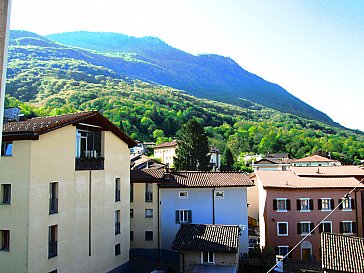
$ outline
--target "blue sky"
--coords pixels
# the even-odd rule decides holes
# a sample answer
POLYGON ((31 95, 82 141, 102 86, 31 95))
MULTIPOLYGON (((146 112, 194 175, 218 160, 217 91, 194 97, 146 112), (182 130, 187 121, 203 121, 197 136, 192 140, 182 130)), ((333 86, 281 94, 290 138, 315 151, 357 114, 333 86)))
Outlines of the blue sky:
POLYGON ((12 0, 10 28, 32 31, 42 35, 61 32, 81 30, 98 31, 110 31, 139 37, 146 36, 157 36, 172 46, 193 54, 213 53, 231 57, 243 68, 283 87, 292 94, 328 115, 336 121, 347 127, 364 131, 363 111, 364 99, 364 1, 358 0, 248 0, 152 0, 105 0, 101 1, 87 0, 12 0))

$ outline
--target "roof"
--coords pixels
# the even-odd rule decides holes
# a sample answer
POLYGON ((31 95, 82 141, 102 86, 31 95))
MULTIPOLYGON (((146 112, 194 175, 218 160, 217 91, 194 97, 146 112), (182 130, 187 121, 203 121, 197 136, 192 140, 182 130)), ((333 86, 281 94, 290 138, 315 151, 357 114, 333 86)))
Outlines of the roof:
POLYGON ((80 122, 84 122, 88 124, 100 126, 103 130, 112 132, 127 144, 130 148, 135 146, 137 143, 97 111, 92 111, 88 112, 81 112, 56 116, 38 117, 22 121, 5 123, 3 127, 3 139, 8 140, 38 139, 39 135, 70 125, 74 125, 80 122))
POLYGON ((360 184, 358 180, 352 177, 335 177, 337 178, 329 177, 304 177, 296 175, 292 170, 286 171, 270 171, 258 170, 255 172, 258 178, 262 183, 264 188, 278 188, 295 189, 299 189, 332 188, 352 188, 356 186, 360 188, 364 188, 364 184, 360 184))
POLYGON ((323 269, 330 270, 337 272, 349 272, 364 273, 364 238, 354 237, 350 236, 327 233, 321 233, 321 242, 322 264, 323 269))
POLYGON ((312 155, 314 156, 309 156, 304 158, 293 160, 292 164, 293 163, 297 163, 308 162, 339 162, 338 160, 328 159, 328 158, 317 155, 312 155))
POLYGON ((165 167, 165 165, 163 164, 155 163, 153 159, 148 157, 148 156, 141 154, 137 154, 139 155, 131 155, 131 170, 141 169, 145 168, 152 169, 161 169, 165 167))
POLYGON ((344 166, 336 166, 304 167, 296 167, 292 166, 291 169, 294 173, 300 176, 340 176, 345 177, 364 176, 364 170, 357 166, 351 165, 348 165, 344 166))
POLYGON ((169 147, 173 147, 177 146, 177 141, 174 140, 174 141, 169 142, 161 143, 155 146, 154 145, 154 149, 159 148, 169 147))
POLYGON ((222 225, 200 224, 182 224, 179 229, 172 244, 172 250, 193 250, 202 251, 225 252, 238 253, 240 228, 236 225, 222 225))
POLYGON ((247 175, 241 172, 208 172, 196 171, 166 172, 162 169, 157 170, 143 169, 141 170, 136 170, 131 171, 131 182, 136 183, 140 182, 159 183, 161 188, 175 188, 198 187, 243 187, 252 186, 255 184, 252 183, 247 175))

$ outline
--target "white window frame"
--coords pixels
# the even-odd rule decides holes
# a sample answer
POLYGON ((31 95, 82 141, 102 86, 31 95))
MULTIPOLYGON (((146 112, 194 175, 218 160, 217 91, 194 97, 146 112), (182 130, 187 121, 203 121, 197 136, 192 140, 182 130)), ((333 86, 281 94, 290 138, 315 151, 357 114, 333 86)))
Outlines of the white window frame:
POLYGON ((352 198, 350 197, 348 198, 343 198, 341 199, 345 201, 342 202, 342 211, 352 211, 351 202, 352 198), (349 206, 345 207, 344 206, 344 205, 347 201, 347 205, 349 206))
POLYGON ((311 211, 310 204, 310 199, 312 198, 300 198, 300 208, 301 206, 300 212, 309 212, 311 211), (308 209, 302 209, 302 201, 307 201, 308 203, 308 209))
POLYGON ((277 246, 278 248, 278 254, 276 255, 280 255, 285 256, 289 251, 289 246, 277 246), (281 249, 283 249, 283 248, 287 249, 287 253, 285 254, 281 254, 281 249))
POLYGON ((287 198, 276 198, 277 206, 277 212, 287 212, 287 198), (284 201, 284 205, 285 209, 280 209, 279 206, 279 201, 284 201))
POLYGON ((225 198, 224 197, 224 191, 215 191, 214 196, 214 198, 219 199, 225 198))
POLYGON ((305 236, 309 234, 312 235, 310 234, 311 228, 311 223, 313 222, 309 221, 302 221, 300 222, 301 228, 301 236, 305 236), (303 232, 303 224, 308 224, 308 232, 303 232))
POLYGON ((288 222, 277 222, 277 236, 288 236, 289 232, 288 228, 289 226, 288 227, 288 222), (279 225, 281 224, 285 224, 286 226, 286 233, 284 234, 280 234, 279 231, 279 225))
POLYGON ((188 223, 188 220, 189 216, 188 216, 190 209, 182 209, 178 210, 179 212, 179 223, 188 223))
POLYGON ((327 232, 332 233, 332 221, 323 221, 322 224, 322 232, 327 232), (324 228, 324 224, 330 224, 330 231, 325 231, 324 228))
POLYGON ((201 264, 214 264, 215 262, 215 253, 212 251, 202 251, 201 254, 201 264), (208 261, 206 262, 204 262, 204 253, 207 253, 207 257, 208 261), (212 253, 212 262, 210 262, 211 255, 212 253))
POLYGON ((187 199, 188 197, 188 191, 179 191, 178 193, 178 197, 181 199, 187 199))
POLYGON ((321 198, 321 211, 330 211, 332 210, 331 205, 331 199, 333 198, 321 198), (328 209, 324 209, 323 206, 323 200, 328 200, 328 207, 329 207, 328 209))
POLYGON ((343 231, 343 235, 352 235, 353 233, 353 221, 342 221, 343 225, 343 230, 344 228, 344 224, 346 223, 350 223, 350 232, 344 232, 344 229, 343 231))

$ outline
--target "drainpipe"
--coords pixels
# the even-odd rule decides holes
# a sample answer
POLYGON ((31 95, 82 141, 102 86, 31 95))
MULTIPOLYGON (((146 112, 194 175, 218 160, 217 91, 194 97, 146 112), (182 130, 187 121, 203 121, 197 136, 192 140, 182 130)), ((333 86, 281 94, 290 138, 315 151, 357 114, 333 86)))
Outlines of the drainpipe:
POLYGON ((215 224, 215 197, 214 199, 215 193, 215 186, 212 191, 212 224, 215 224))

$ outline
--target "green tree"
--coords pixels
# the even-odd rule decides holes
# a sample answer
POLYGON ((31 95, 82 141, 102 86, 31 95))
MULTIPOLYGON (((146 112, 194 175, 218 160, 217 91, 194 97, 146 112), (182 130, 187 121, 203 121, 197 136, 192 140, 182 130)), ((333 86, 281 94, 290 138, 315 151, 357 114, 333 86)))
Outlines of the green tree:
POLYGON ((227 145, 223 153, 223 161, 226 170, 232 170, 234 165, 234 159, 231 151, 227 145))
POLYGON ((191 120, 187 122, 177 134, 178 139, 177 144, 175 164, 175 168, 178 170, 188 170, 190 171, 195 170, 206 171, 210 169, 209 164, 210 160, 208 140, 203 127, 195 120, 191 120))

